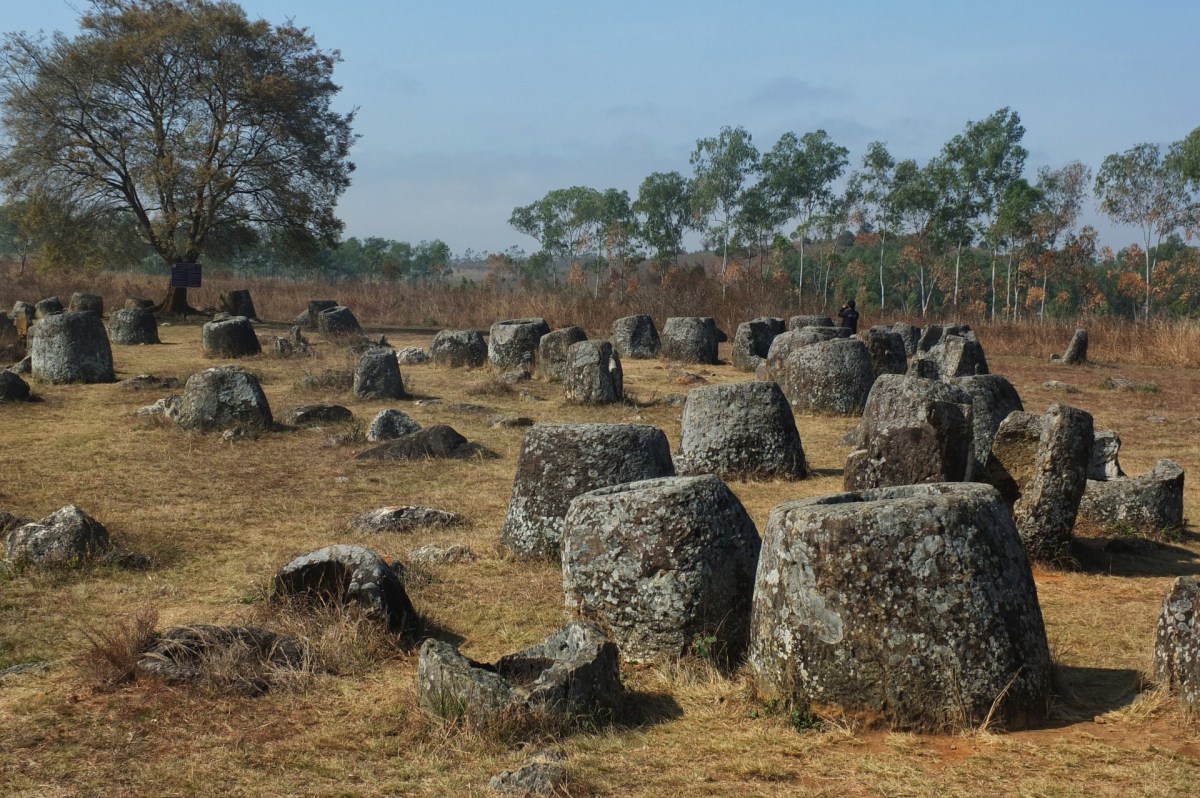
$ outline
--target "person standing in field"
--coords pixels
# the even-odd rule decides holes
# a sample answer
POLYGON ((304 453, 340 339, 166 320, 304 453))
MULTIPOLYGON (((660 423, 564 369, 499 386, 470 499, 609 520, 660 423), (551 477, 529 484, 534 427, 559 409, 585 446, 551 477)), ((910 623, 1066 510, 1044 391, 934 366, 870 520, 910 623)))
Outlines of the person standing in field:
POLYGON ((851 335, 856 334, 859 317, 859 314, 856 309, 854 300, 848 300, 842 307, 838 314, 842 326, 849 329, 851 335))

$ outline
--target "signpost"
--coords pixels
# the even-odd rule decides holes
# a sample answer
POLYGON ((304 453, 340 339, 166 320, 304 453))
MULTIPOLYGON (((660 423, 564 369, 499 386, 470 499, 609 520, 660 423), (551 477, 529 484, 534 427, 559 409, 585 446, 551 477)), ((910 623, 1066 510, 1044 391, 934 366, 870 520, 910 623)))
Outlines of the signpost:
POLYGON ((197 263, 176 263, 171 266, 170 288, 201 288, 201 265, 197 263))

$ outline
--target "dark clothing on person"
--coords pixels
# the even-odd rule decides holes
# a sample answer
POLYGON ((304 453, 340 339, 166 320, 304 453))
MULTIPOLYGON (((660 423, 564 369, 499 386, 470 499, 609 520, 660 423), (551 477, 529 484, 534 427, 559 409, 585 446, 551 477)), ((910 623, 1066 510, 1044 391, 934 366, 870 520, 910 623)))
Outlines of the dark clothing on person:
POLYGON ((848 328, 852 335, 856 334, 859 314, 855 308, 851 307, 845 307, 838 312, 838 316, 841 321, 841 326, 848 328))

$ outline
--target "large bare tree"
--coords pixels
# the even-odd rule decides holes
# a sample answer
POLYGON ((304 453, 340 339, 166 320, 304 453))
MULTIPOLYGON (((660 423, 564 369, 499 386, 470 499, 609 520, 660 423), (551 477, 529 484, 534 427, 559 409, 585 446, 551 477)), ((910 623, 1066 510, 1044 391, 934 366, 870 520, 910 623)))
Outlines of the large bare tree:
MULTIPOLYGON (((330 78, 340 53, 320 50, 306 28, 249 19, 239 4, 218 0, 93 0, 74 38, 57 33, 48 39, 21 33, 7 35, 0 49, 0 110, 5 138, 0 155, 0 179, 10 199, 55 206, 79 225, 97 217, 128 218, 131 230, 168 263, 195 262, 215 243, 270 228, 300 243, 335 242, 343 228, 333 209, 350 182, 353 111, 341 114, 331 107, 339 88, 330 78)), ((170 313, 188 312, 186 290, 171 290, 160 309, 170 313)))

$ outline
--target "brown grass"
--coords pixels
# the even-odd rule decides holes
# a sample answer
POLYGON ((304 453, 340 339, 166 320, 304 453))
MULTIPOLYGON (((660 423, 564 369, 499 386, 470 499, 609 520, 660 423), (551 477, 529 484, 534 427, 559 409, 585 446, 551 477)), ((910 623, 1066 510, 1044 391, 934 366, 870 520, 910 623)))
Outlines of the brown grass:
MULTIPOLYGON (((652 277, 603 289, 597 297, 581 287, 516 291, 479 285, 412 286, 354 280, 333 283, 206 274, 203 288, 189 292, 194 307, 216 309, 221 292, 248 288, 261 317, 288 325, 315 298, 333 298, 352 308, 362 324, 392 334, 399 329, 487 329, 496 320, 534 316, 546 317, 553 328, 576 324, 595 334, 610 330, 613 319, 635 313, 650 313, 660 325, 669 316, 710 315, 731 336, 740 322, 765 314, 786 318, 801 312, 794 304, 794 294, 785 286, 751 280, 731 282, 723 296, 717 281, 679 277, 660 283, 652 277)), ((1048 357, 1065 349, 1076 327, 1088 328, 1091 358, 1101 364, 1140 364, 1149 366, 1200 368, 1200 321, 1188 319, 1161 319, 1135 324, 1118 318, 1094 317, 1085 319, 1011 323, 948 311, 942 319, 888 314, 875 318, 863 317, 860 326, 906 321, 917 325, 945 321, 970 323, 988 343, 987 354, 1048 357)), ((63 273, 17 275, 13 266, 0 263, 0 308, 10 308, 17 299, 33 302, 54 294, 66 301, 72 292, 83 290, 104 295, 109 309, 119 307, 128 296, 159 298, 166 292, 164 276, 115 272, 82 275, 63 273)), ((837 306, 806 305, 802 312, 835 315, 837 306)))
MULTIPOLYGON (((415 656, 351 613, 298 614, 263 602, 265 581, 291 557, 333 543, 356 543, 402 561, 418 545, 464 543, 481 555, 477 562, 427 567, 408 582, 412 601, 429 622, 476 660, 490 661, 540 641, 564 622, 560 574, 554 565, 501 558, 496 546, 524 430, 489 428, 489 414, 453 409, 456 402, 480 401, 492 411, 548 421, 633 421, 658 425, 678 444, 680 408, 655 399, 684 392, 665 361, 625 361, 625 385, 645 402, 604 407, 570 406, 558 386, 537 379, 468 401, 465 390, 486 374, 424 365, 403 367, 404 377, 441 404, 358 400, 339 387, 300 390, 304 369, 346 368, 343 352, 313 334, 314 359, 248 358, 279 418, 292 406, 325 399, 348 405, 359 420, 396 405, 423 425, 446 423, 498 454, 495 458, 400 463, 354 462, 359 445, 325 447, 330 430, 277 431, 238 443, 138 422, 131 413, 166 392, 125 392, 115 385, 34 386, 44 402, 0 408, 0 509, 37 518, 73 501, 107 525, 118 547, 152 556, 146 571, 102 565, 61 578, 0 572, 0 665, 76 657, 89 650, 88 635, 146 605, 158 611, 158 628, 197 623, 255 624, 301 637, 312 646, 316 672, 294 686, 253 700, 138 681, 119 690, 94 690, 103 680, 68 667, 0 682, 0 792, 6 796, 83 795, 480 795, 489 776, 521 764, 527 754, 517 740, 547 741, 542 733, 498 735, 444 723, 416 707, 415 656), (360 511, 393 504, 423 504, 463 513, 465 526, 405 534, 351 533, 346 523, 360 511)), ((1091 570, 1034 574, 1058 670, 1059 695, 1050 727, 1013 734, 911 735, 872 731, 832 716, 811 728, 757 701, 742 672, 726 677, 695 661, 624 672, 630 696, 622 724, 556 737, 568 757, 571 795, 1162 795, 1188 794, 1200 786, 1200 738, 1169 696, 1137 689, 1153 680, 1150 655, 1158 607, 1174 575, 1200 572, 1200 543, 1190 531, 1180 543, 1091 570)), ((1196 357, 1196 330, 1184 324, 1119 329, 1091 322, 1093 367, 1073 368, 1048 362, 1048 354, 1065 348, 1073 327, 1013 328, 978 325, 993 370, 1012 378, 1031 412, 1062 400, 1094 413, 1098 426, 1120 431, 1125 470, 1138 475, 1167 455, 1191 470, 1200 460, 1197 412, 1200 363, 1156 363, 1151 357, 1196 357), (1104 390, 1107 375, 1157 383, 1157 393, 1104 390), (1065 396, 1040 389, 1047 378, 1074 383, 1082 392, 1065 396)), ((623 304, 586 302, 540 296, 490 295, 471 299, 403 291, 404 302, 366 304, 372 288, 249 282, 264 317, 290 320, 310 297, 334 296, 350 303, 369 328, 384 327, 394 346, 428 346, 433 333, 391 330, 435 315, 441 324, 485 328, 494 320, 543 310, 556 327, 574 321, 601 335, 623 304)), ((801 414, 796 420, 815 476, 810 480, 730 483, 761 529, 771 507, 790 499, 839 491, 851 419, 801 414)), ((163 346, 116 347, 117 376, 187 374, 214 364, 200 356, 197 322, 162 327, 163 346)), ((159 291, 121 276, 104 275, 72 285, 102 290, 113 306, 127 293, 157 296, 159 291)), ((70 290, 66 276, 14 287, 0 279, 0 303, 70 290)), ((722 324, 788 309, 773 303, 741 311, 731 303, 722 324)), ((694 369, 712 384, 749 378, 722 365, 694 369)), ((1200 519, 1200 492, 1192 479, 1185 488, 1186 515, 1200 519)), ((686 297, 676 310, 666 303, 650 308, 656 317, 702 311, 686 297)), ((115 655, 136 647, 136 630, 114 635, 115 655)))
POLYGON ((131 681, 134 677, 137 663, 142 654, 151 646, 155 638, 158 615, 154 607, 147 606, 141 608, 129 617, 111 624, 85 628, 81 632, 88 645, 78 656, 77 665, 84 680, 102 688, 109 688, 131 681))

